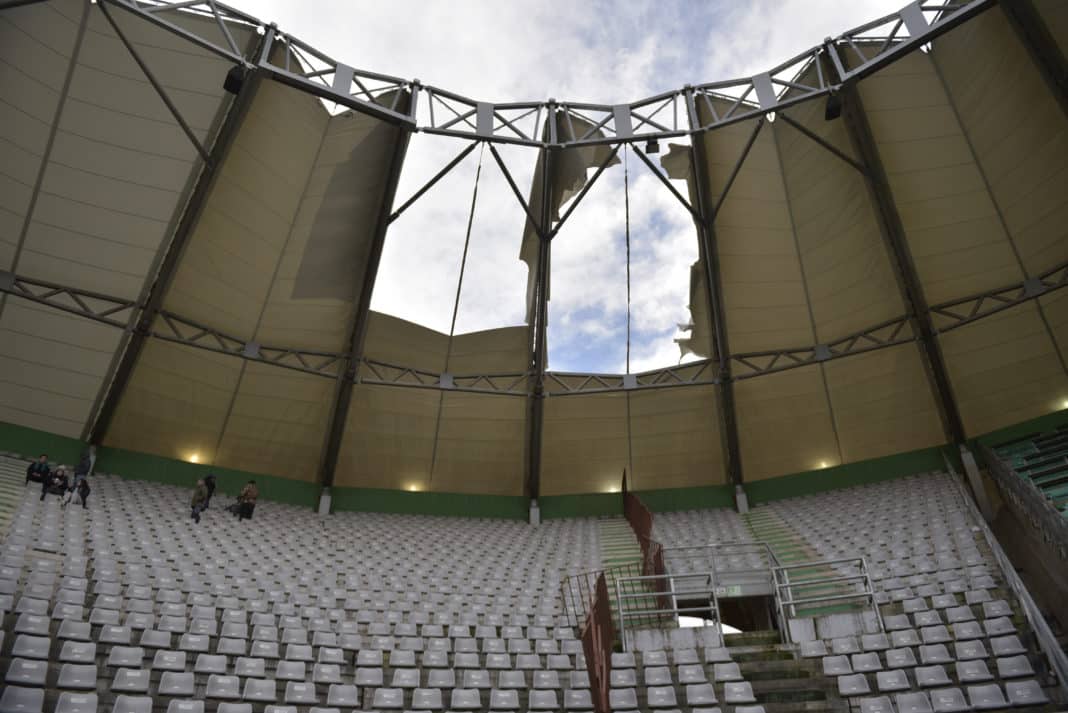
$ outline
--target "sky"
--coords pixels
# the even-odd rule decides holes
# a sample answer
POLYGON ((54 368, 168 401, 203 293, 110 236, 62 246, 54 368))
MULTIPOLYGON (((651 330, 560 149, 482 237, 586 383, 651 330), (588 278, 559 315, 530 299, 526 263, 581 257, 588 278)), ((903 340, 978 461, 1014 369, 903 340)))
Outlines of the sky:
MULTIPOLYGON (((901 8, 904 0, 649 0, 521 3, 508 0, 359 3, 347 0, 230 0, 230 4, 269 22, 344 63, 362 69, 413 79, 483 101, 498 102, 554 99, 618 104, 692 84, 749 76, 768 69, 831 36, 901 8)), ((557 371, 625 372, 627 364, 626 232, 624 174, 628 174, 631 259, 631 324, 630 371, 638 372, 678 363, 677 324, 689 322, 689 271, 698 254, 693 219, 633 154, 602 176, 552 243, 548 367, 557 371)), ((448 333, 451 326, 480 152, 475 151, 389 228, 371 308, 448 333)), ((488 151, 484 152, 455 324, 456 334, 524 323, 527 268, 518 258, 525 216, 488 151)), ((467 144, 463 139, 416 134, 411 139, 397 195, 398 205, 420 187, 467 144)), ((502 147, 501 155, 526 194, 536 158, 535 148, 502 147)))

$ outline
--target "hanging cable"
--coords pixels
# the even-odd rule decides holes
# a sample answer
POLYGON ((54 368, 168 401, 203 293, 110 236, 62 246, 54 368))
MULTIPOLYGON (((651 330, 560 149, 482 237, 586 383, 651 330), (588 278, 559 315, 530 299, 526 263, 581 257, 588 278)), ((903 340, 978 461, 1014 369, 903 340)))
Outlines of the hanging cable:
POLYGON ((624 148, 624 180, 625 202, 625 236, 626 258, 626 287, 627 301, 626 324, 626 373, 630 374, 631 338, 631 257, 630 234, 629 187, 629 174, 628 165, 629 145, 624 148))
POLYGON ((466 229, 465 239, 455 297, 449 334, 448 350, 446 356, 446 372, 448 367, 448 361, 451 355, 451 346, 458 314, 458 309, 467 260, 476 205, 485 144, 482 143, 479 156, 466 229))
MULTIPOLYGON (((470 243, 484 153, 485 143, 481 145, 472 194, 459 273, 453 307, 444 363, 443 373, 448 373, 451 357, 452 346, 458 314, 458 310, 466 266, 470 243)), ((443 406, 444 396, 444 391, 439 391, 439 399, 432 450, 430 471, 428 480, 432 482, 434 472, 436 465, 436 458, 443 406)))
MULTIPOLYGON (((631 344, 631 258, 630 235, 629 184, 629 172, 628 165, 629 145, 624 146, 624 183, 625 205, 625 235, 627 308, 626 317, 626 372, 629 376, 631 370, 630 360, 631 344)), ((631 407, 631 393, 627 390, 625 397, 626 434, 627 442, 627 468, 633 485, 635 475, 634 470, 631 407)))

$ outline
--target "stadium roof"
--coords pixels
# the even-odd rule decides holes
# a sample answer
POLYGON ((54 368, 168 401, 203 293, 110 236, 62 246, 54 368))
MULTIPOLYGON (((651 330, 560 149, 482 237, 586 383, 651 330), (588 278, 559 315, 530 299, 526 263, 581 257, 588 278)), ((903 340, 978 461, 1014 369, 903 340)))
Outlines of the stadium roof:
POLYGON ((0 4, 0 332, 0 420, 122 448, 309 481, 365 486, 516 495, 604 491, 627 466, 638 488, 671 487, 754 480, 963 440, 1053 410, 1068 397, 1068 228, 1068 90, 1064 80, 1068 6, 1055 0, 919 2, 832 39, 753 77, 693 85, 618 106, 550 100, 493 104, 406 79, 353 69, 262 21, 218 3, 51 0, 0 4), (698 258, 691 271, 692 332, 683 345, 697 360, 641 374, 576 374, 545 371, 545 332, 550 242, 601 175, 613 169, 624 151, 631 171, 649 171, 693 221, 698 258), (526 230, 515 236, 515 254, 529 265, 526 325, 451 336, 368 309, 390 222, 411 204, 395 192, 412 131, 455 138, 458 157, 485 150, 486 166, 505 176, 526 230), (522 184, 500 150, 506 145, 528 147, 532 181, 522 184))

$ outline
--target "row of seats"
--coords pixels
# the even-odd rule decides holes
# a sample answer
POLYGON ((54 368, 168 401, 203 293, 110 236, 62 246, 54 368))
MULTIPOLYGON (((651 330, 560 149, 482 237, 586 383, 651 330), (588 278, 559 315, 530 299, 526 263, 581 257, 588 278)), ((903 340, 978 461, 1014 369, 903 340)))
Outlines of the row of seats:
POLYGON ((863 713, 989 710, 1010 706, 1037 706, 1047 701, 1046 668, 1038 651, 1026 647, 1026 625, 997 565, 987 550, 971 511, 963 501, 961 491, 950 475, 936 473, 775 502, 767 505, 810 548, 826 559, 865 557, 881 614, 882 632, 843 631, 849 617, 828 617, 813 629, 818 637, 800 643, 799 656, 819 660, 823 674, 834 679, 840 696, 856 701, 863 713))

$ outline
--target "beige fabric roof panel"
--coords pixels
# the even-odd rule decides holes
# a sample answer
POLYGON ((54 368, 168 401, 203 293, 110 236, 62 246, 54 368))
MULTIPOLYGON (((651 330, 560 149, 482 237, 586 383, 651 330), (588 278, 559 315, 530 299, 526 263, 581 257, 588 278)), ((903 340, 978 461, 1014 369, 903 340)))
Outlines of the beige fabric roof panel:
POLYGON ((475 374, 520 373, 525 371, 530 357, 530 347, 528 343, 529 330, 524 326, 494 329, 455 335, 452 342, 449 358, 449 372, 456 375, 475 374))
POLYGON ((215 463, 218 443, 243 362, 237 358, 151 338, 145 344, 106 436, 104 445, 184 460, 196 457, 200 463, 215 463))
MULTIPOLYGON (((854 168, 784 122, 776 122, 774 132, 779 142, 782 167, 817 338, 818 342, 828 342, 903 314, 904 309, 894 267, 887 250, 863 176, 854 168)), ((844 122, 823 120, 823 102, 807 102, 786 111, 791 118, 848 156, 854 156, 844 122)))
POLYGON ((0 15, 0 47, 5 48, 0 63, 0 268, 11 269, 19 239, 48 139, 48 132, 53 120, 77 33, 77 22, 64 22, 60 14, 48 4, 19 6, 0 15))
POLYGON ((214 463, 221 466, 312 482, 317 479, 319 459, 332 403, 335 384, 333 380, 267 365, 250 362, 243 365, 239 386, 224 427, 214 463))
POLYGON ((524 490, 524 469, 526 400, 521 398, 463 393, 442 393, 441 416, 432 475, 427 488, 434 491, 509 495, 521 495, 524 490))
POLYGON ((235 337, 252 339, 305 187, 327 125, 328 114, 316 98, 272 81, 263 81, 255 95, 188 244, 165 302, 165 308, 195 321, 207 323, 235 337))
POLYGON ((739 381, 734 386, 743 472, 745 481, 756 481, 781 475, 818 468, 820 464, 837 465, 841 459, 819 364, 739 381))
MULTIPOLYGON (((135 299, 140 293, 193 170, 194 148, 101 13, 95 9, 90 12, 88 27, 43 181, 37 209, 28 230, 18 272, 43 279, 66 283, 77 270, 79 287, 135 299)), ((159 28, 119 11, 116 18, 148 66, 154 69, 184 117, 202 139, 207 135, 226 97, 219 82, 229 66, 191 44, 159 28)), ((54 8, 66 18, 53 21, 73 28, 81 16, 80 4, 57 3, 54 8)), ((238 31, 237 41, 248 42, 248 32, 238 31)))
POLYGON ((75 438, 80 437, 83 424, 88 417, 98 389, 122 335, 118 329, 13 297, 8 297, 0 323, 0 419, 75 438))
POLYGON ((726 473, 723 462, 718 413, 717 390, 712 386, 629 392, 632 469, 629 473, 630 488, 641 489, 703 486, 726 483, 726 473))
MULTIPOLYGON (((813 337, 783 183, 773 133, 765 124, 730 188, 715 221, 726 323, 732 352, 746 352, 813 343, 813 337)), ((704 134, 712 206, 720 201, 726 184, 754 128, 754 122, 748 121, 704 134)), ((726 112, 726 106, 716 109, 726 112)))
POLYGON ((439 332, 387 314, 371 311, 368 318, 367 333, 364 346, 364 354, 368 359, 437 373, 443 371, 448 342, 448 336, 439 332))
POLYGON ((1068 377, 1059 361, 1049 334, 1039 314, 1036 303, 1031 301, 939 336, 957 401, 968 436, 975 436, 1048 413, 1054 396, 1068 390, 1068 377))
POLYGON ((429 482, 439 399, 439 393, 431 390, 362 385, 357 384, 354 389, 335 474, 336 486, 426 490, 429 482))
MULTIPOLYGON (((333 299, 351 303, 359 293, 366 270, 377 217, 386 188, 386 180, 395 148, 400 137, 399 129, 363 114, 348 112, 330 118, 320 149, 315 168, 309 178, 298 220, 307 221, 307 234, 303 243, 299 268, 287 294, 294 299, 333 299)), ((387 103, 394 94, 381 98, 387 103)))
POLYGON ((912 256, 928 302, 937 303, 1020 281, 1023 275, 971 150, 929 53, 915 52, 860 83, 859 89, 887 175, 912 256))
POLYGON ((618 489, 623 471, 627 466, 627 429, 625 393, 558 397, 549 398, 545 400, 541 462, 540 491, 545 496, 577 493, 606 492, 613 488, 618 489))
POLYGON ((848 463, 944 444, 945 439, 941 419, 919 351, 913 343, 898 346, 831 361, 823 365, 843 462, 848 463))
MULTIPOLYGON (((75 42, 78 22, 66 22, 51 3, 11 8, 0 15, 0 44, 5 50, 0 59, 0 269, 12 270, 18 243, 44 152, 75 42)), ((70 2, 80 8, 81 3, 70 2)))
POLYGON ((346 351, 353 311, 353 300, 361 288, 373 228, 385 186, 385 177, 396 131, 376 119, 350 112, 330 118, 313 168, 309 176, 273 282, 257 336, 260 343, 292 345, 307 349, 346 351))
POLYGON ((1068 120, 1002 11, 986 12, 936 41, 934 53, 993 194, 1026 270, 1033 275, 1068 261, 1068 202, 1064 198, 1068 193, 1068 120))

